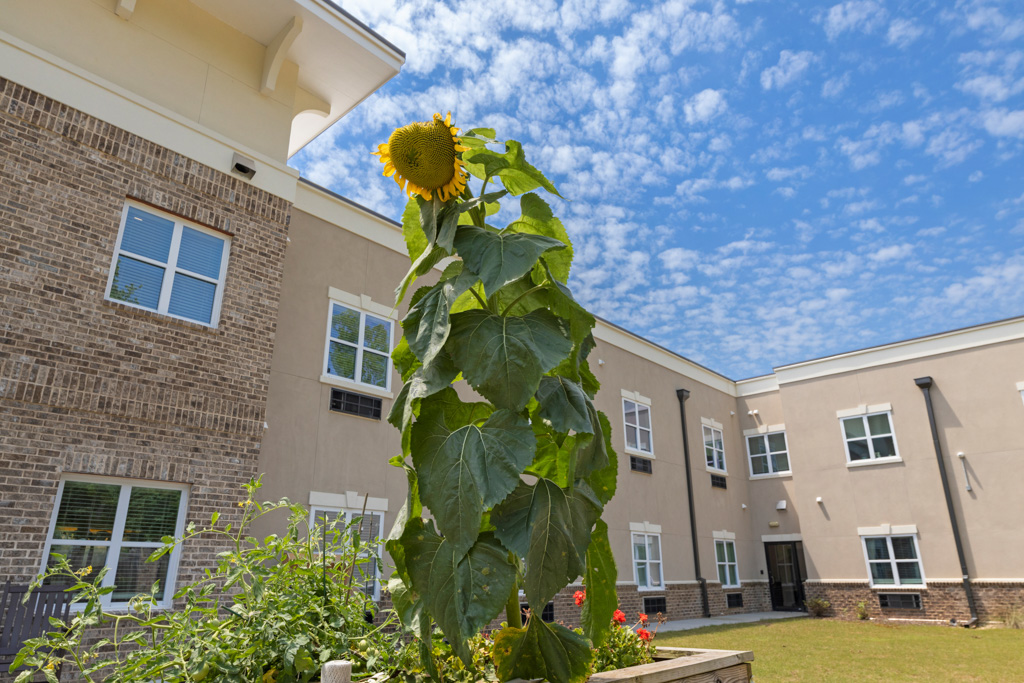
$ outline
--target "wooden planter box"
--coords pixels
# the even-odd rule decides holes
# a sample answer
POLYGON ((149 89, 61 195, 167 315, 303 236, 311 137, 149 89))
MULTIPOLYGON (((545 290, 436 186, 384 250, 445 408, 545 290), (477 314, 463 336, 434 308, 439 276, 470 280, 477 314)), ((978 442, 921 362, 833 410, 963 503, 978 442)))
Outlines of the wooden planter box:
POLYGON ((657 647, 656 662, 595 674, 589 679, 588 683, 748 683, 752 677, 750 662, 754 660, 753 651, 737 651, 668 647, 657 647))

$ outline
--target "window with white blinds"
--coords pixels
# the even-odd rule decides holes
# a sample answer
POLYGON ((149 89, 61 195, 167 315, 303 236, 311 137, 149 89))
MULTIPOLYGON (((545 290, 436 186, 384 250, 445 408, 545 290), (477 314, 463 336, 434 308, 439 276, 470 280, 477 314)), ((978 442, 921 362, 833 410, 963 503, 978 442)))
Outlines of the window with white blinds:
POLYGON ((93 568, 84 580, 93 581, 103 566, 110 569, 103 581, 103 586, 113 586, 113 592, 103 596, 104 606, 112 607, 124 606, 135 595, 149 591, 158 583, 155 595, 161 607, 171 607, 180 547, 151 563, 146 561, 153 551, 163 546, 162 538, 181 536, 183 530, 188 488, 183 485, 82 476, 65 478, 61 482, 44 552, 43 571, 57 563, 54 554, 64 555, 75 570, 93 568))
POLYGON ((214 327, 218 322, 231 240, 226 235, 204 227, 184 223, 175 217, 129 201, 125 207, 105 297, 129 305, 214 327))
MULTIPOLYGON (((381 555, 381 544, 384 513, 380 511, 370 511, 314 506, 311 509, 310 526, 323 525, 331 525, 340 532, 346 534, 346 539, 354 539, 358 536, 358 545, 364 549, 359 550, 358 557, 363 559, 356 566, 355 581, 369 598, 375 601, 380 600, 380 580, 379 563, 381 555)), ((327 533, 331 532, 330 526, 327 533)))

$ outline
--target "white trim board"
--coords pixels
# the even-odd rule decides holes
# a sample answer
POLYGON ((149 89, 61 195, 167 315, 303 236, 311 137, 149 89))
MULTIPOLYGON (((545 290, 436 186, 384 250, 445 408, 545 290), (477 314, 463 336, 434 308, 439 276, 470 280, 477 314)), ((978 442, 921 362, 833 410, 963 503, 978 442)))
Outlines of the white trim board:
POLYGON ((258 172, 249 184, 289 201, 294 201, 299 172, 280 160, 273 159, 77 66, 5 32, 0 31, 0 62, 4 69, 4 77, 75 109, 178 153, 216 170, 231 176, 231 161, 236 151, 259 162, 258 172))
POLYGON ((641 522, 629 522, 629 528, 630 532, 653 534, 662 534, 662 529, 661 525, 650 523, 646 521, 641 522))
POLYGON ((370 312, 377 316, 393 321, 397 320, 397 310, 393 307, 373 301, 370 296, 363 294, 358 295, 347 292, 334 287, 328 287, 328 297, 333 300, 344 304, 370 312))
POLYGON ((363 501, 366 497, 366 511, 387 512, 389 508, 389 503, 387 498, 368 497, 354 491, 348 491, 344 493, 334 493, 315 491, 310 490, 309 495, 309 505, 313 507, 342 508, 356 510, 363 510, 363 501))
POLYGON ((784 432, 785 430, 785 424, 777 424, 773 425, 762 425, 752 429, 743 430, 743 436, 750 436, 763 435, 771 433, 784 432))
POLYGON ((869 405, 861 404, 854 408, 840 410, 836 411, 837 418, 844 418, 865 415, 875 413, 892 412, 892 403, 882 403, 869 405))
POLYGON ((721 531, 713 531, 711 536, 715 539, 726 540, 736 540, 736 533, 723 530, 721 531))
POLYGON ((725 426, 721 423, 711 418, 701 417, 701 424, 723 431, 725 426))
POLYGON ((884 524, 874 527, 857 527, 858 536, 874 536, 903 535, 918 534, 917 526, 913 524, 907 525, 897 525, 884 524))
POLYGON ((622 397, 637 403, 640 403, 650 407, 652 403, 651 399, 642 395, 638 392, 630 391, 622 388, 620 391, 622 397))
POLYGON ((791 542, 802 541, 802 535, 799 533, 794 533, 790 534, 767 534, 761 536, 761 541, 765 543, 784 542, 791 542))

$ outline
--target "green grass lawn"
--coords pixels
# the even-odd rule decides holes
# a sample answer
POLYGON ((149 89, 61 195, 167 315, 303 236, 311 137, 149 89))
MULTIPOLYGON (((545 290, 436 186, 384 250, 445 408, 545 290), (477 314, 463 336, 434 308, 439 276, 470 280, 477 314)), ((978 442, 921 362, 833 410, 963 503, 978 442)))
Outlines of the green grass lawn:
POLYGON ((1024 682, 1024 630, 1000 629, 971 630, 946 626, 902 625, 868 622, 847 622, 805 618, 729 626, 713 626, 690 631, 658 633, 655 645, 754 651, 753 673, 756 683, 803 681, 946 681, 1024 682))

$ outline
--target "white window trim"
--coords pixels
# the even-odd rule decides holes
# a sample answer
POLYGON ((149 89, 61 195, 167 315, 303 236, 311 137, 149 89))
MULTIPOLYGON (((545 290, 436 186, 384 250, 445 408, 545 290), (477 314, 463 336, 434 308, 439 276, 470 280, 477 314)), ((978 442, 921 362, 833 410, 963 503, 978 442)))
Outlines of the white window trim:
MULTIPOLYGON (((702 450, 705 456, 704 461, 706 470, 713 473, 728 476, 727 465, 727 461, 725 456, 724 437, 724 431, 720 423, 710 420, 705 421, 702 417, 702 450), (722 468, 715 467, 707 465, 706 438, 704 434, 704 429, 709 429, 714 431, 718 431, 721 437, 722 448, 721 453, 722 468)), ((712 435, 712 441, 714 441, 714 432, 712 435)))
POLYGON ((868 576, 870 587, 882 589, 899 588, 927 589, 927 582, 917 533, 896 533, 897 526, 888 534, 864 534, 860 535, 863 556, 868 576), (917 563, 921 574, 921 583, 901 583, 891 538, 896 537, 906 537, 907 535, 913 539, 917 563), (894 584, 876 584, 871 571, 871 561, 868 556, 866 546, 866 540, 874 538, 885 538, 887 543, 890 564, 893 572, 894 584))
POLYGON ((1020 394, 1023 403, 1024 401, 1024 382, 1017 382, 1016 387, 1020 394))
MULTIPOLYGON (((349 522, 348 514, 353 517, 374 515, 379 517, 377 545, 376 543, 374 553, 378 560, 382 560, 382 546, 385 517, 385 510, 376 510, 366 509, 365 514, 361 508, 357 509, 324 505, 310 505, 309 525, 310 529, 317 525, 317 513, 334 513, 346 515, 346 526, 349 522)), ((372 600, 376 602, 380 600, 382 573, 375 578, 373 590, 372 600)))
POLYGON ((396 322, 393 315, 382 315, 375 310, 370 310, 354 304, 350 300, 355 296, 330 288, 328 302, 328 311, 323 356, 321 382, 351 389, 354 391, 387 398, 395 398, 392 389, 393 362, 391 356, 395 346, 396 322), (359 333, 356 344, 355 368, 357 375, 361 376, 365 327, 365 316, 368 314, 387 321, 391 325, 387 353, 383 354, 374 350, 375 355, 385 355, 387 361, 386 370, 386 387, 381 387, 330 374, 328 370, 333 312, 335 303, 360 313, 359 333))
MULTIPOLYGON (((189 485, 158 481, 78 474, 69 474, 61 477, 44 547, 40 573, 45 573, 54 540, 53 536, 66 481, 95 483, 120 486, 119 500, 110 541, 78 540, 56 539, 56 545, 70 545, 95 546, 109 543, 104 566, 110 569, 101 584, 105 587, 114 585, 116 570, 123 542, 123 535, 131 489, 133 487, 178 490, 182 492, 174 533, 175 539, 184 536, 189 494, 189 485)), ((169 555, 168 569, 163 599, 156 603, 157 609, 169 609, 173 607, 173 596, 176 591, 176 582, 182 546, 178 543, 169 555)), ((112 592, 100 597, 100 604, 105 609, 123 609, 128 607, 128 601, 112 601, 112 592)), ((163 542, 129 542, 130 547, 143 547, 155 550, 164 546, 163 542)), ((85 605, 80 603, 72 603, 72 611, 81 611, 85 605)))
POLYGON ((653 418, 650 400, 640 395, 639 393, 622 390, 622 400, 624 451, 628 454, 639 456, 651 459, 656 459, 653 450, 653 418), (639 407, 641 406, 647 408, 650 428, 646 430, 649 434, 650 451, 645 451, 639 448, 631 448, 626 440, 626 427, 631 426, 638 430, 638 446, 639 444, 639 431, 646 428, 639 427, 639 410, 638 413, 638 425, 627 425, 626 420, 626 401, 632 402, 639 407))
POLYGON ((789 448, 788 439, 784 430, 754 434, 745 434, 744 439, 748 457, 748 466, 751 479, 781 478, 782 477, 792 476, 792 462, 789 448), (769 450, 769 446, 768 437, 776 434, 782 434, 786 444, 786 450, 773 452, 769 450), (785 452, 790 468, 787 470, 774 471, 773 461, 770 455, 780 453, 785 452), (766 456, 770 472, 759 474, 754 474, 752 461, 753 457, 761 457, 766 456), (755 437, 763 440, 765 445, 766 453, 755 456, 750 452, 750 439, 755 437))
POLYGON ((733 533, 733 538, 715 538, 715 552, 714 556, 716 561, 716 574, 720 580, 719 568, 725 565, 726 569, 725 575, 727 579, 729 575, 728 568, 731 564, 735 567, 736 579, 736 584, 726 583, 721 583, 722 588, 738 588, 742 586, 738 565, 738 555, 733 533), (725 545, 730 543, 733 548, 733 553, 736 558, 735 562, 728 562, 728 555, 727 551, 725 552, 726 558, 726 562, 719 562, 718 557, 717 548, 719 544, 725 545))
POLYGON ((129 307, 212 328, 218 328, 221 311, 232 238, 225 233, 192 223, 184 221, 178 217, 141 203, 128 200, 124 205, 104 296, 106 300, 129 307), (128 213, 132 207, 174 222, 172 239, 167 264, 134 253, 124 252, 126 257, 163 268, 164 274, 159 301, 156 309, 114 298, 110 296, 119 257, 122 253, 121 245, 128 213), (216 281, 207 276, 177 267, 178 254, 183 226, 221 239, 223 246, 220 273, 216 281), (177 272, 216 285, 215 294, 210 322, 206 323, 174 314, 168 312, 174 276, 177 272))
POLYGON ((841 416, 838 421, 846 455, 846 467, 858 467, 902 462, 895 431, 895 426, 891 410, 884 410, 875 412, 866 412, 841 416), (879 458, 871 457, 861 460, 853 460, 850 455, 849 444, 844 425, 844 420, 859 416, 864 426, 869 449, 873 453, 871 446, 872 435, 867 418, 882 414, 886 414, 891 432, 887 435, 878 435, 891 437, 896 455, 891 457, 879 458))
MULTIPOLYGON (((664 591, 666 587, 664 569, 664 551, 661 541, 660 525, 649 525, 651 529, 656 527, 659 532, 645 531, 631 531, 631 540, 630 551, 633 574, 633 580, 637 587, 638 591, 664 591), (635 556, 634 547, 637 537, 644 538, 645 549, 650 548, 648 539, 653 537, 657 539, 660 560, 637 560, 635 556), (660 578, 662 583, 653 586, 649 584, 651 575, 650 568, 651 564, 658 564, 660 578), (647 566, 647 584, 640 584, 637 569, 637 562, 644 562, 647 566)), ((648 523, 644 521, 645 528, 649 528, 648 523)))

